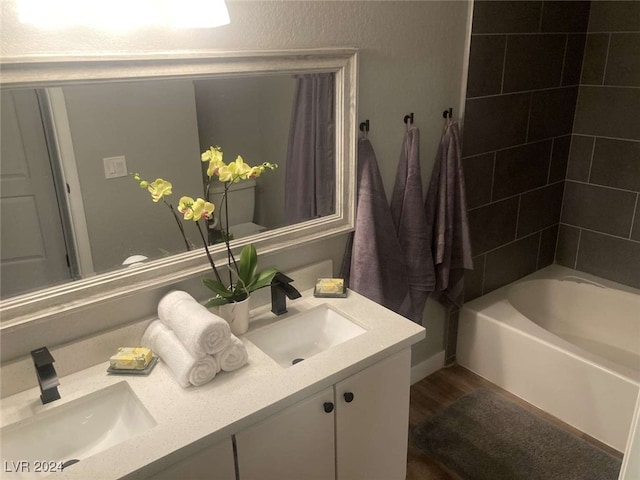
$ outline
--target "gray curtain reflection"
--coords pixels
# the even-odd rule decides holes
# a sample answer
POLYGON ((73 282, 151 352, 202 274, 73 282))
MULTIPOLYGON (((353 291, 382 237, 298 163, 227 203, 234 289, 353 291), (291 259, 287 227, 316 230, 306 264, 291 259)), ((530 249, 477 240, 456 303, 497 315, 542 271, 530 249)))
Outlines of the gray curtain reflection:
POLYGON ((285 185, 285 222, 292 224, 331 214, 335 212, 335 159, 334 78, 334 73, 296 75, 296 86, 292 111, 286 162, 285 185))

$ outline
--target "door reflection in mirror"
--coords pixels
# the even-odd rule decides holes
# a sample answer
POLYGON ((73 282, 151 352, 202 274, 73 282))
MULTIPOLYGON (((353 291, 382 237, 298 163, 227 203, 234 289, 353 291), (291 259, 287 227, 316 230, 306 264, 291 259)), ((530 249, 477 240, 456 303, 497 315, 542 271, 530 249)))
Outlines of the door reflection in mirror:
POLYGON ((0 231, 1 269, 0 292, 2 298, 23 292, 70 280, 71 275, 67 262, 67 253, 58 204, 37 95, 33 89, 2 92, 1 100, 0 207, 1 227, 0 231))

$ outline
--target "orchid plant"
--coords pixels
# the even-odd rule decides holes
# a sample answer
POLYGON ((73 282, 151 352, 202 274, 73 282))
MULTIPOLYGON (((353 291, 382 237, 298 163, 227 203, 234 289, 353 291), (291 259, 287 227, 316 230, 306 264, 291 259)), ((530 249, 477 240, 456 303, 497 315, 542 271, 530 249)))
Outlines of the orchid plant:
MULTIPOLYGON (((206 308, 245 300, 251 292, 269 285, 277 272, 273 267, 261 271, 257 270, 258 256, 255 248, 251 243, 243 248, 237 262, 230 245, 228 205, 228 194, 231 184, 258 177, 267 170, 273 170, 277 168, 276 164, 265 162, 258 166, 251 166, 245 163, 242 157, 238 156, 235 161, 225 164, 222 149, 218 146, 213 146, 201 154, 201 161, 208 164, 206 172, 208 179, 204 188, 204 198, 181 197, 178 203, 177 211, 182 214, 182 219, 194 222, 203 242, 206 254, 216 279, 203 279, 204 284, 217 295, 206 303, 206 308), (229 271, 228 283, 222 280, 209 249, 209 241, 200 224, 201 219, 205 224, 206 228, 213 219, 214 204, 208 201, 211 186, 214 181, 223 182, 224 188, 221 203, 225 210, 225 223, 222 234, 226 248, 229 271)), ((183 224, 174 207, 166 198, 173 193, 171 182, 160 178, 150 182, 143 179, 137 172, 133 178, 151 194, 152 201, 156 203, 162 201, 170 210, 178 225, 188 251, 192 246, 186 236, 183 224)))

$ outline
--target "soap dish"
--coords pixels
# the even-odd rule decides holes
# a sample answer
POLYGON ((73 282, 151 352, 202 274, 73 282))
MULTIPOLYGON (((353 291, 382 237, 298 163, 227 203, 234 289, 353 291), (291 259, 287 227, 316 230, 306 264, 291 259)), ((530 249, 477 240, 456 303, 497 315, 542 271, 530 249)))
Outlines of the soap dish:
POLYGON ((107 370, 108 374, 121 375, 142 375, 144 376, 149 375, 159 360, 157 356, 152 356, 152 358, 148 365, 143 369, 135 370, 137 369, 115 369, 110 366, 107 370))
POLYGON ((347 287, 343 278, 318 278, 316 284, 314 291, 314 296, 321 298, 343 298, 347 297, 347 287))

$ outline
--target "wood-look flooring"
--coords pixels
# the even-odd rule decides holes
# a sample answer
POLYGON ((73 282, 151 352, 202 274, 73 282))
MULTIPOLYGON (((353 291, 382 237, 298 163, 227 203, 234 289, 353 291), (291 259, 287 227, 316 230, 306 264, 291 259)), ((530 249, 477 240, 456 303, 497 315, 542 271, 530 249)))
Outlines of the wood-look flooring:
MULTIPOLYGON (((459 365, 455 365, 450 367, 442 369, 417 383, 411 387, 410 415, 409 421, 411 429, 436 413, 444 409, 460 397, 479 388, 486 388, 497 392, 507 399, 512 401, 541 418, 545 419, 562 429, 582 438, 593 445, 621 459, 621 453, 570 426, 491 383, 459 365)), ((438 462, 432 459, 413 444, 410 436, 408 452, 407 473, 407 480, 465 480, 438 462)))

